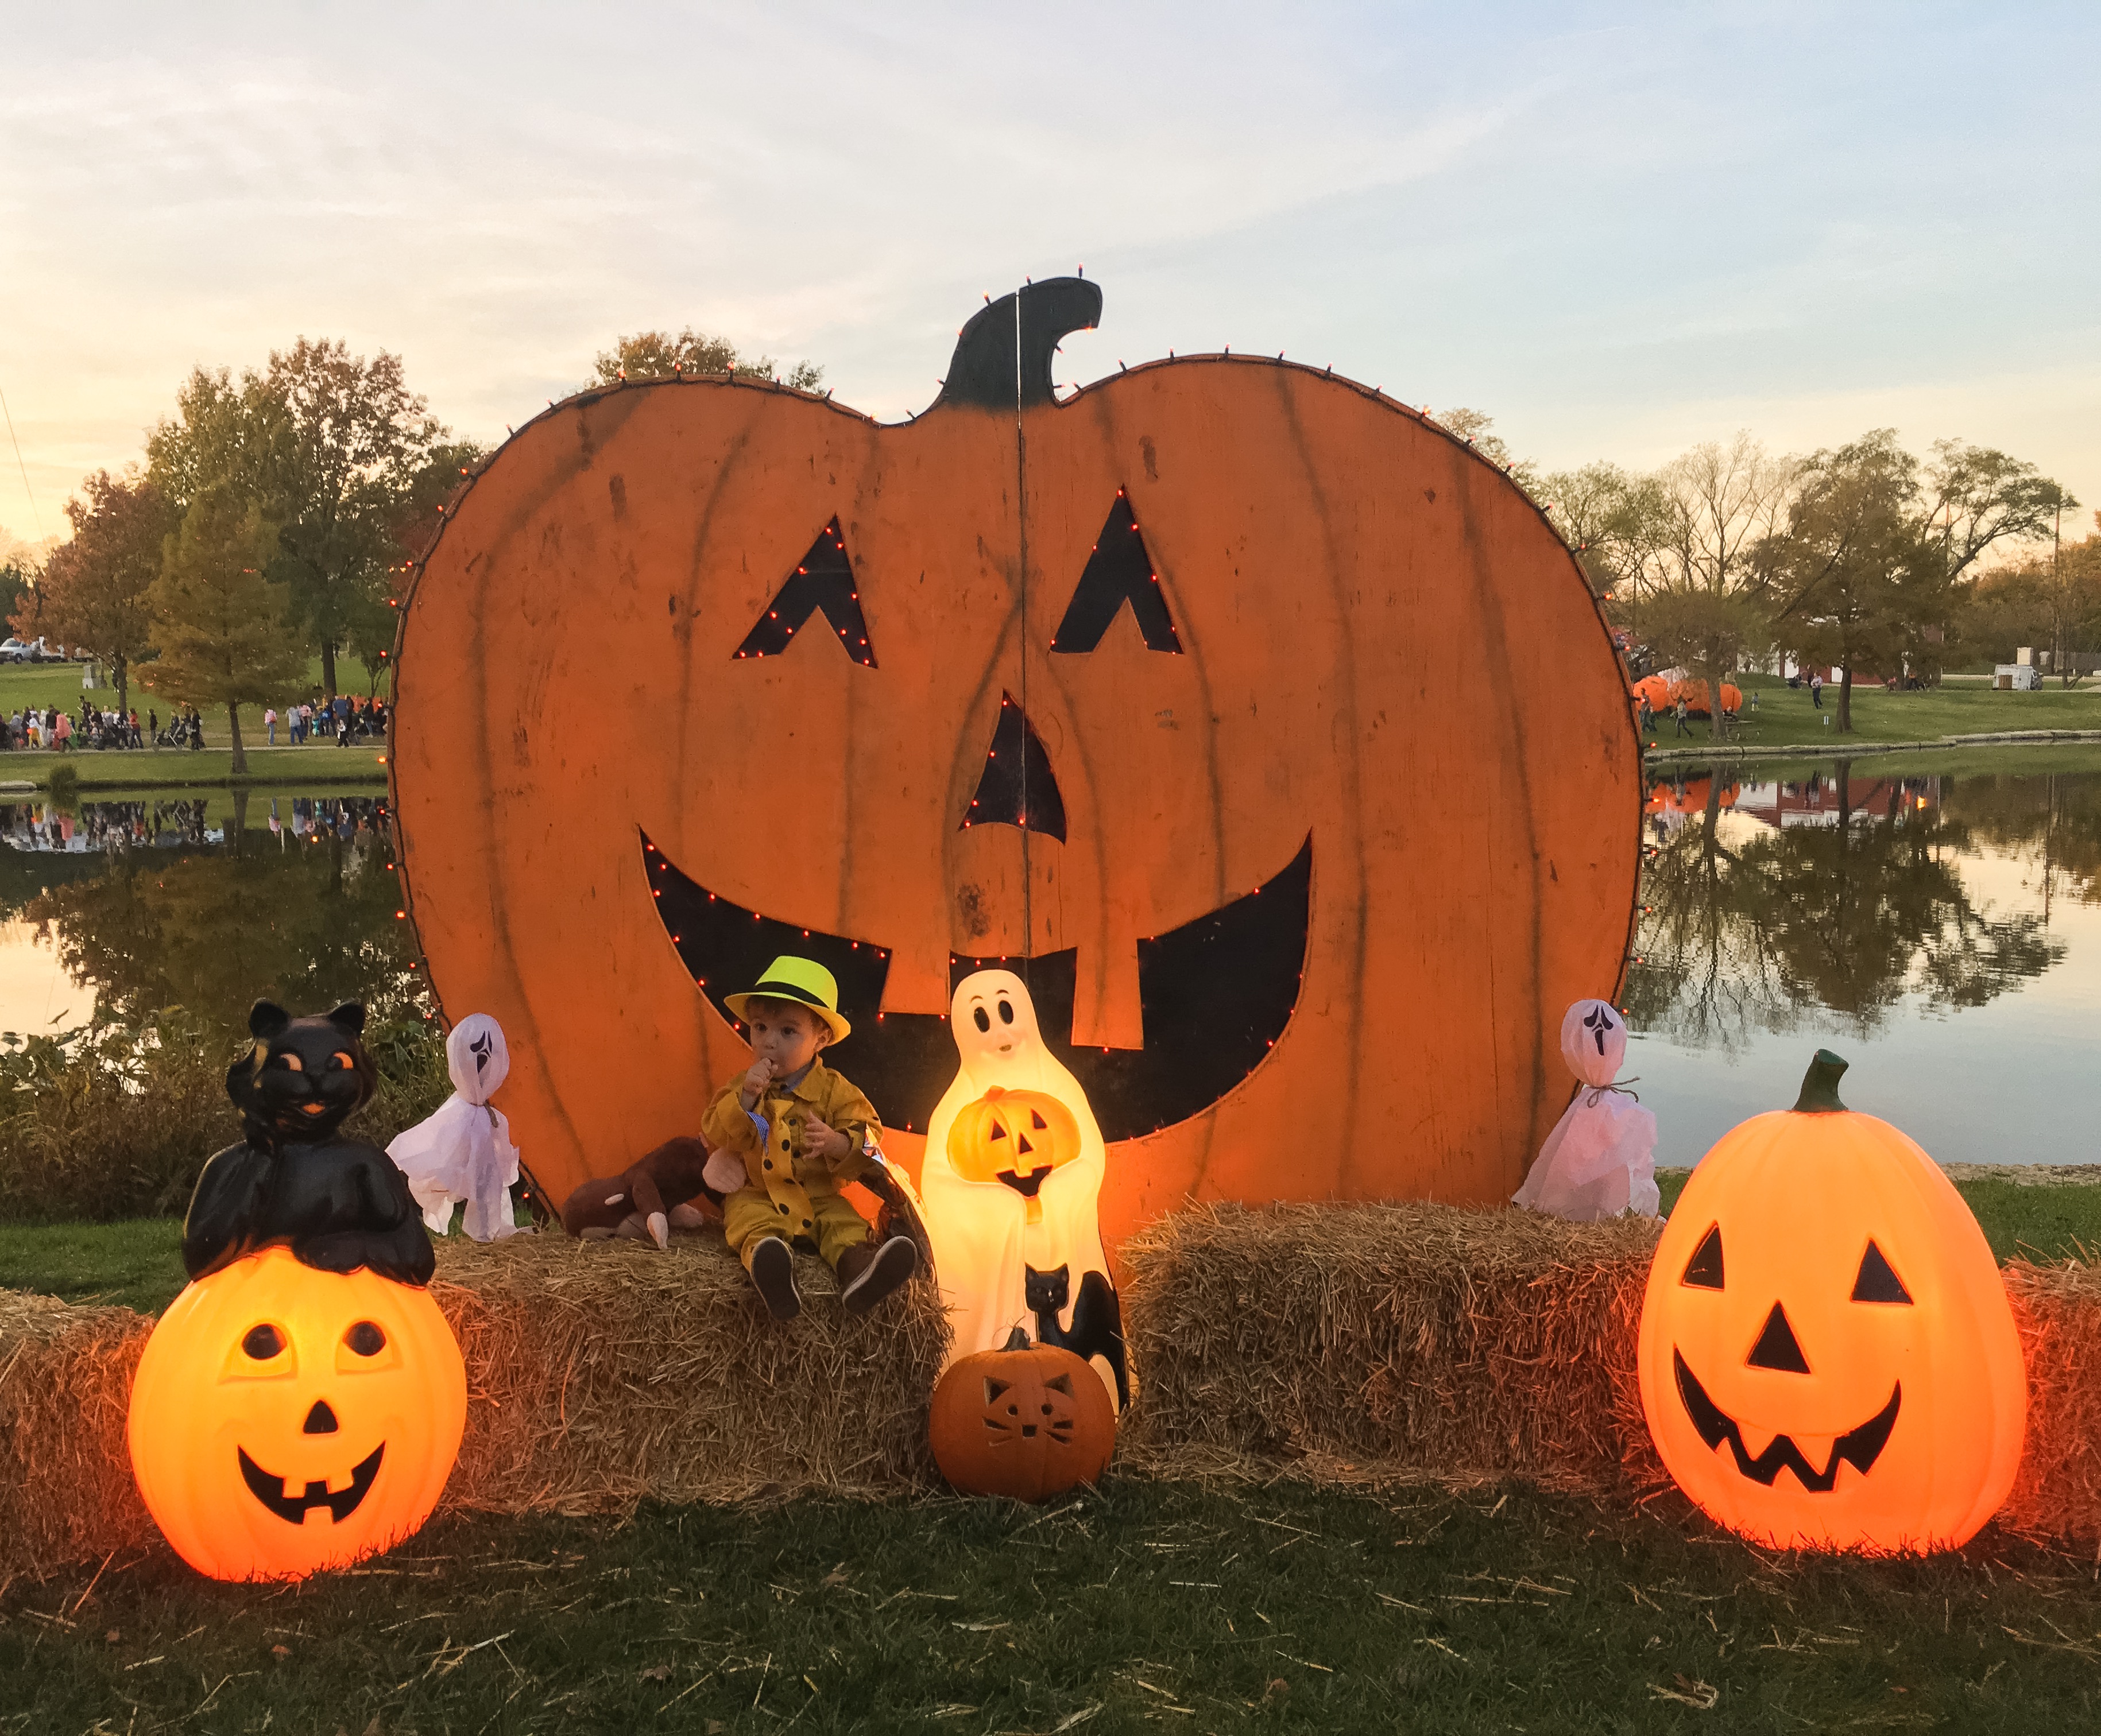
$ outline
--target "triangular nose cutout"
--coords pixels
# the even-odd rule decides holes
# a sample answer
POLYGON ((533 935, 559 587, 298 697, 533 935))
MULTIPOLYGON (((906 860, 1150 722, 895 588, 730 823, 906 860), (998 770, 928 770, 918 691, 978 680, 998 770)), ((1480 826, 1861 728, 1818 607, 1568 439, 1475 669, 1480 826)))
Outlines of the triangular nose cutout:
POLYGON ((977 789, 962 821, 962 828, 993 824, 1012 824, 1064 841, 1067 837, 1065 813, 1057 782, 1042 743, 1011 696, 1003 694, 994 736, 977 789))
POLYGON ((1747 1359, 1748 1367, 1807 1374, 1811 1371, 1780 1304, 1775 1302, 1758 1341, 1747 1359))
POLYGON ((325 1400, 316 1400, 305 1419, 303 1432, 307 1434, 321 1434, 338 1432, 338 1424, 334 1413, 325 1400))

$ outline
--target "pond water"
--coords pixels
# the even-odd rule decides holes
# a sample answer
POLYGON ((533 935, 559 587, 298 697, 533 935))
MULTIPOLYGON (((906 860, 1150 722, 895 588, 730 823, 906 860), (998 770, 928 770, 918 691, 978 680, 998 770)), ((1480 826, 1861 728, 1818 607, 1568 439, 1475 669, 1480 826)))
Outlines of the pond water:
POLYGON ((1749 1115, 1791 1106, 1812 1051, 1827 1046, 1851 1062, 1842 1093, 1849 1106, 1892 1120, 1942 1161, 2021 1164, 2101 1161, 2101 750, 2057 749, 2031 753, 1914 756, 1679 770, 1651 784, 1645 816, 1642 909, 1624 998, 1634 1034, 1627 1067, 1659 1121, 1659 1164, 1689 1164, 1749 1115))
MULTIPOLYGON (((2101 749, 2072 749, 1677 769, 1651 784, 1643 820, 1642 908, 1624 998, 1634 1033, 1627 1068, 1660 1123, 1659 1163, 1687 1165, 1745 1116, 1791 1104, 1811 1051, 1824 1045, 1847 1058, 1847 1102, 1895 1122, 1942 1160, 2006 1163, 2101 1161, 2101 749)), ((429 1008, 397 896, 386 803, 378 795, 209 791, 82 802, 73 813, 40 803, 0 804, 0 1030, 42 1033, 81 1023, 98 1003, 117 1014, 181 1005, 237 1034, 259 994, 303 1009, 358 997, 380 1018, 416 1018, 429 1008)))

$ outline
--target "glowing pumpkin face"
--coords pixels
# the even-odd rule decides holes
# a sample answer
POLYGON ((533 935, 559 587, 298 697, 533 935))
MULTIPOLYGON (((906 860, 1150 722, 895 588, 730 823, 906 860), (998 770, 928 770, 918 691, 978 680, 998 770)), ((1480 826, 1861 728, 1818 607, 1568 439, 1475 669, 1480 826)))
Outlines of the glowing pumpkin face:
POLYGON ((1039 1501, 1095 1480, 1110 1461, 1115 1442, 1115 1412, 1107 1391, 1088 1363, 1071 1351, 1042 1343, 1033 1344, 1017 1329, 1006 1348, 975 1354, 953 1363, 936 1384, 929 1414, 932 1449, 942 1474, 958 1492, 1039 1501))
POLYGON ((2026 1380, 2016 1328, 1990 1248, 1959 1193, 1915 1143, 1885 1121, 1844 1110, 1834 1092, 1844 1062, 1820 1050, 1795 1110, 1758 1115, 1726 1134, 1694 1170, 1661 1237, 1645 1292, 1638 1363, 1644 1414, 1663 1463, 1687 1495, 1723 1525, 1767 1545, 1906 1552, 1960 1545, 1999 1508, 2012 1486, 2024 1431, 2026 1380))
POLYGON ((1068 1107, 1046 1093, 993 1087, 959 1113, 946 1138, 946 1150, 951 1165, 963 1180, 981 1182, 997 1181, 1033 1202, 1043 1182, 1055 1169, 1080 1155, 1081 1139, 1077 1121, 1068 1107))
POLYGON ((185 1288, 156 1326, 142 1356, 131 1394, 128 1434, 135 1476, 148 1509, 176 1552, 201 1573, 222 1579, 298 1578, 383 1550, 415 1531, 431 1512, 451 1469, 464 1429, 467 1382, 458 1343, 429 1292, 359 1271, 346 1275, 315 1270, 276 1245, 237 1261, 185 1288))
POLYGON ((1548 1033, 1569 1001, 1617 984, 1638 863, 1639 753, 1617 659, 1579 568, 1539 509, 1494 466, 1414 411, 1317 367, 1240 354, 1166 360, 1055 398, 1052 349, 1100 311, 1094 284, 1061 278, 981 308, 964 329, 938 403, 897 426, 749 376, 637 382, 579 395, 520 429, 452 505, 402 612, 393 775, 411 914, 444 1005, 496 1015, 518 1045, 505 1107, 555 1197, 691 1129, 697 1083, 727 1080, 750 1061, 723 1001, 782 952, 816 959, 835 975, 853 1034, 825 1054, 882 1111, 887 1155, 909 1168, 956 1062, 946 1014, 958 979, 1006 959, 1028 981, 1049 1048, 1084 1090, 1112 1155, 1099 1205, 1108 1241, 1184 1199, 1506 1198, 1564 1105, 1567 1083, 1548 1033), (1391 1105, 1435 1077, 1436 1108, 1405 1141, 1388 1137, 1391 1105), (1422 791, 1458 783, 1469 800, 1426 824, 1422 791))

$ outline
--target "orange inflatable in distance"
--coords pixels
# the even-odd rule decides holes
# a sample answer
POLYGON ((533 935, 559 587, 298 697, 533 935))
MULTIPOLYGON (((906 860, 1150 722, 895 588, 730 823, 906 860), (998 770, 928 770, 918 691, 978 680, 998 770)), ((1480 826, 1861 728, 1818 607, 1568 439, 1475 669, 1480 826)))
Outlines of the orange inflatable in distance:
POLYGON ((461 1349, 427 1290, 392 1282, 362 1268, 346 1276, 307 1267, 282 1246, 270 1246, 191 1283, 162 1315, 142 1354, 130 1398, 127 1437, 135 1478, 148 1510, 176 1552, 200 1572, 223 1580, 296 1579, 381 1551, 418 1531, 434 1507, 450 1473, 464 1429, 467 1388, 461 1349))
POLYGON ((1097 317, 1095 285, 1060 278, 980 309, 959 339, 940 400, 908 424, 888 426, 752 376, 636 381, 579 395, 521 428, 452 502, 402 611, 391 766, 409 906, 443 1005, 498 1018, 514 1048, 504 1107, 551 1198, 691 1130, 706 1090, 750 1064, 723 997, 782 952, 816 959, 835 975, 854 1033, 825 1057, 870 1095, 908 1171, 955 1066, 947 1017, 955 983, 1002 961, 1028 981, 1050 1046, 1082 1087, 1111 1153, 1099 1221, 1108 1242, 1187 1199, 1506 1198, 1562 1109, 1567 1083, 1550 1037, 1567 1004, 1620 982, 1639 859, 1639 756, 1610 638, 1573 557, 1518 485, 1459 440, 1378 392, 1276 357, 1191 356, 1132 368, 1058 401, 1050 372, 1056 342, 1097 317), (1421 1110, 1395 1138, 1394 1105, 1421 1110))
POLYGON ((1757 1116, 1725 1135, 1696 1167, 1672 1213, 1651 1269, 1639 1331, 1639 1372, 1644 1414, 1663 1463, 1687 1495, 1721 1524, 1767 1546, 1907 1553, 1961 1545, 1998 1509, 2013 1486, 2025 1429, 2026 1380, 2021 1349, 2001 1279, 1982 1232, 1953 1185, 1911 1139, 1879 1118, 1846 1111, 1835 1092, 1845 1062, 1819 1050, 1795 1108, 1757 1116))

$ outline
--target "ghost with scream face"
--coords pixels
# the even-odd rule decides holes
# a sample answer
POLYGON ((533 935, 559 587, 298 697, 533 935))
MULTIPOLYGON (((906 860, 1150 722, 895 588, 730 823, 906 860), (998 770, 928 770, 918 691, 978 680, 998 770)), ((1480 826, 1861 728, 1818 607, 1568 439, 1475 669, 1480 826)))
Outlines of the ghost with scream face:
POLYGON ((1657 1133, 1656 1119, 1616 1077, 1624 1060, 1628 1033, 1623 1018, 1606 1001, 1588 998, 1573 1003, 1565 1014, 1559 1036, 1564 1060, 1578 1080, 1576 1093, 1548 1136, 1514 1204, 1576 1221, 1593 1221, 1632 1210, 1652 1217, 1660 1211, 1660 1194, 1654 1177, 1653 1152, 1657 1133))
POLYGON ((1004 1345, 1016 1326, 1036 1341, 1069 1349, 1091 1363, 1120 1407, 1128 1400, 1128 1375, 1117 1298, 1108 1270, 1099 1227, 1098 1202, 1107 1163, 1104 1137, 1077 1080, 1043 1044, 1028 987, 1014 972, 988 969, 966 976, 953 992, 950 1020, 960 1058, 959 1071, 931 1115, 920 1185, 925 1221, 953 1331, 952 1360, 1004 1345))

